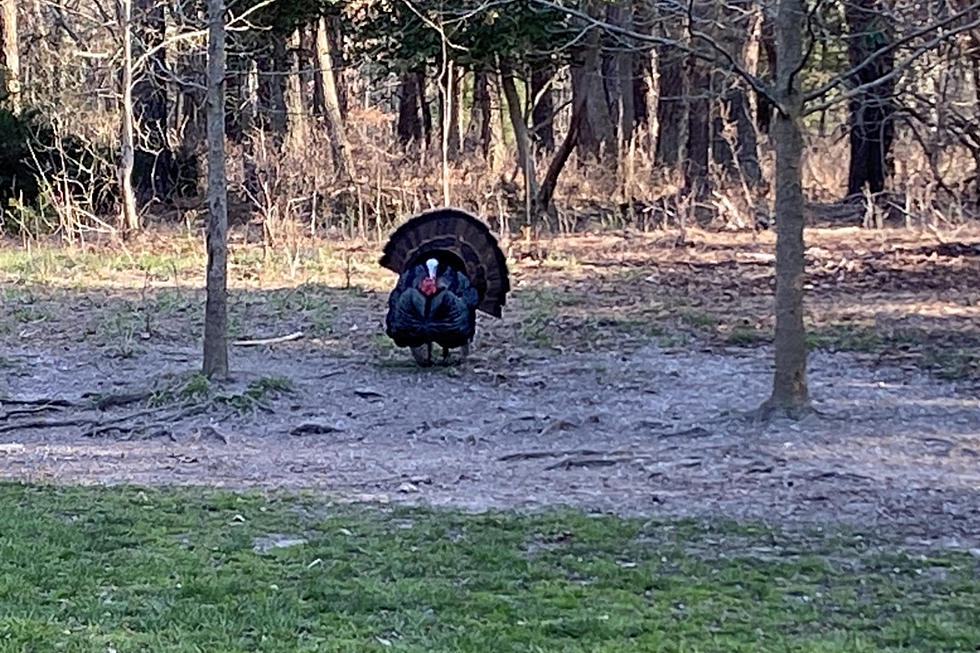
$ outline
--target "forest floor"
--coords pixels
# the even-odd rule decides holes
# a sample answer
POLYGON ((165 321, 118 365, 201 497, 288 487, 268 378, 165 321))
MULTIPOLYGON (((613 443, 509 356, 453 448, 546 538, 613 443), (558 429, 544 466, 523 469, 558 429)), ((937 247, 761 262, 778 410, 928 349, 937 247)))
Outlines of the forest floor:
POLYGON ((38 482, 167 484, 319 490, 339 499, 454 506, 466 509, 568 505, 629 515, 720 516, 785 524, 848 524, 900 534, 908 544, 980 550, 980 232, 922 233, 841 229, 809 231, 807 323, 811 335, 810 392, 818 412, 800 422, 757 423, 746 415, 767 397, 771 381, 773 235, 689 232, 681 245, 676 233, 589 235, 510 244, 514 289, 501 321, 481 316, 475 352, 465 365, 420 370, 383 335, 384 309, 393 276, 376 265, 377 244, 294 240, 268 251, 237 234, 232 250, 231 331, 235 341, 303 332, 301 339, 270 345, 232 345, 233 380, 218 387, 198 377, 203 306, 203 251, 197 238, 163 233, 117 249, 96 245, 66 249, 7 242, 0 251, 0 477, 38 482))

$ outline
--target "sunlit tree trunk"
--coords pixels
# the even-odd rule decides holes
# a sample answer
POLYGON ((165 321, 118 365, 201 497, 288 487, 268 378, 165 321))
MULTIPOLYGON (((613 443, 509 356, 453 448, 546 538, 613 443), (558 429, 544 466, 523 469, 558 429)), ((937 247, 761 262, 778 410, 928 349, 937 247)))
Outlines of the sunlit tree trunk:
POLYGON ((806 9, 804 0, 780 0, 776 22, 777 57, 778 61, 776 95, 781 105, 775 117, 774 134, 776 149, 776 217, 777 239, 776 249, 775 336, 775 366, 772 394, 762 407, 764 413, 797 416, 810 410, 806 374, 807 350, 803 316, 804 282, 804 198, 802 188, 802 164, 803 140, 801 127, 802 109, 799 74, 803 57, 803 25, 806 9))
POLYGON ((227 321, 227 183, 225 160, 225 15, 224 0, 208 0, 207 117, 208 163, 208 212, 206 242, 207 256, 205 326, 203 356, 203 373, 210 378, 224 378, 228 376, 227 321))

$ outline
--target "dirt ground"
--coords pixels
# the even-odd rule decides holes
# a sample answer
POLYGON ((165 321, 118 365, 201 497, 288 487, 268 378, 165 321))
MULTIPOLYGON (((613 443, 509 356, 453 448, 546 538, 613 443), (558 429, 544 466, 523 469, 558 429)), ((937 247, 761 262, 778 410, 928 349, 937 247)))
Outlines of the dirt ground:
MULTIPOLYGON (((461 367, 419 370, 378 338, 385 292, 378 290, 330 291, 339 308, 331 323, 331 336, 258 347, 232 347, 235 381, 222 392, 239 397, 251 383, 272 377, 289 379, 289 390, 271 391, 242 411, 226 406, 178 416, 153 402, 95 410, 83 394, 116 395, 187 375, 198 367, 199 348, 181 322, 145 336, 148 341, 119 356, 118 344, 68 336, 85 318, 81 309, 10 332, 0 342, 0 397, 22 401, 0 404, 0 477, 43 482, 181 484, 321 490, 339 499, 448 505, 471 509, 563 505, 651 516, 720 516, 785 524, 843 524, 898 533, 910 543, 980 550, 980 402, 972 376, 942 379, 909 359, 914 347, 882 351, 819 349, 810 355, 810 389, 817 413, 800 422, 757 423, 744 416, 767 397, 771 381, 771 352, 765 344, 726 339, 726 329, 680 341, 673 334, 637 328, 655 312, 678 312, 677 304, 648 297, 673 283, 682 284, 674 297, 700 293, 688 280, 713 256, 710 290, 739 303, 735 316, 750 315, 770 298, 765 242, 721 249, 636 246, 618 255, 592 247, 576 254, 577 242, 516 265, 514 298, 503 321, 485 323, 473 357, 461 367), (137 433, 92 430, 118 417, 147 428, 137 433), (65 398, 65 406, 30 404, 36 398, 65 398), (628 320, 608 321, 628 313, 623 296, 639 311, 628 320), (595 304, 608 287, 615 299, 595 304), (553 290, 542 305, 541 287, 553 290)), ((846 291, 880 312, 887 292, 903 320, 948 318, 957 329, 976 324, 973 277, 980 269, 968 258, 963 269, 925 250, 936 266, 928 279, 955 279, 941 291, 914 277, 921 268, 875 280, 884 253, 896 251, 894 243, 849 241, 847 252, 865 249, 869 256, 844 256, 840 274, 818 273, 843 255, 826 241, 814 249, 813 304, 854 307, 820 285, 857 283, 846 291), (872 281, 860 274, 871 262, 872 281), (932 313, 938 300, 949 309, 932 313), (960 294, 949 294, 964 277, 960 294)), ((265 335, 304 326, 298 312, 272 330, 273 316, 245 321, 244 335, 265 335)), ((963 250, 946 258, 964 260, 963 250)))

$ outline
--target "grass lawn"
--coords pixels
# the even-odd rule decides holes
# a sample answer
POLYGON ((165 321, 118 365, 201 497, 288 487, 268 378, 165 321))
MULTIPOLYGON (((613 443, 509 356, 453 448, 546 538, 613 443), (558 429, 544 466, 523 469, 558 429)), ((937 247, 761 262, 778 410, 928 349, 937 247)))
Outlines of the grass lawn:
POLYGON ((853 533, 785 532, 755 525, 650 521, 560 512, 531 516, 332 505, 312 496, 239 494, 192 489, 74 488, 2 484, 0 493, 0 651, 384 651, 734 651, 975 651, 980 643, 980 560, 967 554, 905 555, 893 543, 853 533))

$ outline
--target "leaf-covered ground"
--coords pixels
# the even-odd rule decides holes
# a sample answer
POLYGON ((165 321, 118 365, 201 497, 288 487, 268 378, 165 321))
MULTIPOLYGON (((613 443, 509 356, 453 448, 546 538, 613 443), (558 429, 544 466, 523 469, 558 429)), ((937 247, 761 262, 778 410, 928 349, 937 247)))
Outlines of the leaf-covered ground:
POLYGON ((964 553, 906 552, 900 544, 876 534, 836 530, 800 532, 715 521, 700 523, 633 519, 553 511, 531 516, 492 512, 479 515, 411 509, 388 510, 330 504, 309 496, 216 493, 205 489, 71 488, 0 483, 0 649, 7 651, 467 651, 847 651, 973 651, 980 640, 978 558, 964 553))

